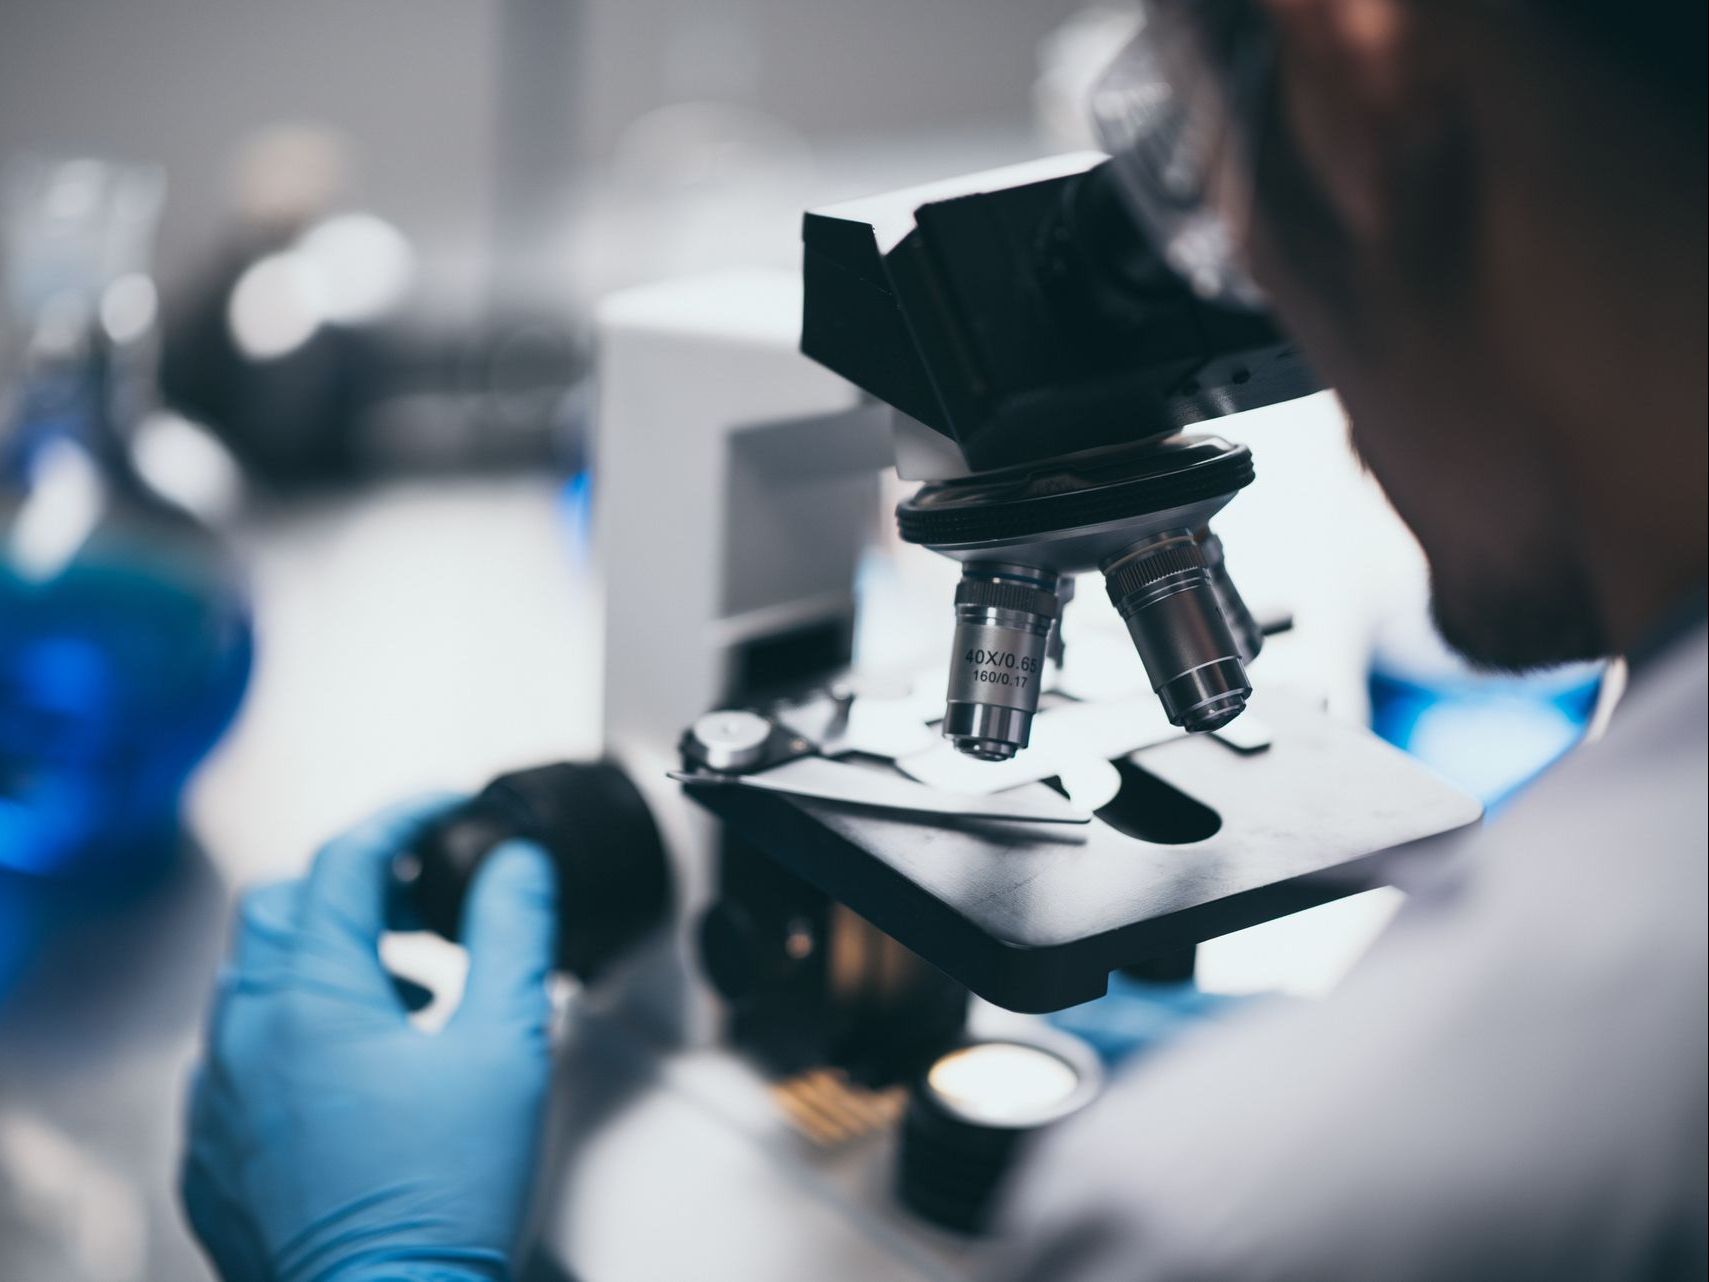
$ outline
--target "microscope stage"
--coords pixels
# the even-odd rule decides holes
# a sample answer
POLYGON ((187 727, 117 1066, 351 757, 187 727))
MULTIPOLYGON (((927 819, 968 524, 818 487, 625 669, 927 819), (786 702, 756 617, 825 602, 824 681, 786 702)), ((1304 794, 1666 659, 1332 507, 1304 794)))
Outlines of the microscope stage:
POLYGON ((1482 815, 1479 804, 1361 727, 1332 719, 1307 702, 1273 692, 1252 702, 1273 737, 1264 751, 1242 752, 1210 735, 1176 738, 1138 751, 1122 762, 1123 792, 1086 827, 911 816, 745 788, 694 787, 691 792, 733 832, 989 1001, 1012 1010, 1045 1013, 1102 996, 1109 972, 1387 882, 1398 849, 1473 824, 1482 815))

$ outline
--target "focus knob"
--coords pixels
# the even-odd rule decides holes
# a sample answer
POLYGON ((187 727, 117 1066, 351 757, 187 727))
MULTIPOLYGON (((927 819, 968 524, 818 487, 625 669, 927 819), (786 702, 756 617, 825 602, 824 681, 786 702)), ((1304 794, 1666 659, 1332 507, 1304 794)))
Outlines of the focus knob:
POLYGON ((478 867, 497 846, 513 838, 531 839, 544 848, 555 866, 559 890, 557 968, 588 983, 667 917, 670 903, 670 880, 665 851, 649 807, 624 770, 611 761, 561 763, 503 775, 433 829, 415 848, 420 870, 412 888, 416 905, 427 927, 448 938, 456 938, 464 900, 478 867))

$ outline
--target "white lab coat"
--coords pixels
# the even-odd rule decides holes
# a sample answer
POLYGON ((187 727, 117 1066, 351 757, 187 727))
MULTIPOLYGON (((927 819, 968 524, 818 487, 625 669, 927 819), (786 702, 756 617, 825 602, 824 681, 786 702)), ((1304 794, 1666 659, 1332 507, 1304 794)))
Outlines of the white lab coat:
POLYGON ((1635 679, 1604 740, 1577 752, 1465 844, 1453 876, 1414 896, 1389 932, 1331 999, 1208 1030, 1139 1067, 1094 1108, 1044 1145, 1017 1186, 999 1276, 1007 1282, 1626 1282, 1706 1276, 1706 647, 1701 626, 1654 658, 1635 679))

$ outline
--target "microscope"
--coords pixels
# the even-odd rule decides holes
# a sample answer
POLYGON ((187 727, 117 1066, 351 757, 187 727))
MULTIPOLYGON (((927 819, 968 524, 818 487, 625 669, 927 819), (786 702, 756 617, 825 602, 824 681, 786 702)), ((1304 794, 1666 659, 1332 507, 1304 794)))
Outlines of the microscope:
MULTIPOLYGON (((1477 821, 1479 805, 1366 732, 1251 676, 1274 620, 1244 605, 1211 522, 1255 477, 1252 453, 1208 430, 1214 420, 1317 390, 1303 359, 1262 313, 1207 304, 1151 252, 1120 202, 1105 157, 1083 153, 809 212, 801 273, 739 273, 645 287, 609 299, 599 314, 601 386, 595 457, 597 528, 605 601, 605 762, 528 770, 497 781, 419 850, 418 903, 445 934, 479 859, 512 833, 542 839, 561 867, 564 970, 584 980, 595 1032, 571 1041, 570 1089, 599 1119, 578 1121, 562 1162, 574 1191, 549 1239, 592 1282, 667 1275, 665 1246, 613 1235, 688 1170, 698 1277, 943 1278, 966 1277, 993 1188, 1019 1136, 1078 1109, 1096 1092, 1098 1065, 1035 1018, 1103 996, 1112 971, 1185 978, 1199 943, 1386 882, 1398 854, 1477 821), (960 567, 941 619, 953 627, 947 663, 930 674, 871 672, 854 663, 863 564, 877 538, 882 473, 919 484, 893 514, 902 557, 934 553, 960 567), (1063 631, 1066 610, 1111 610, 1133 642, 1125 673, 1089 681, 1063 631), (672 1142, 658 1138, 670 1100, 693 1102, 672 1142), (693 1113, 718 1115, 720 1138, 689 1142, 693 1113), (1073 597, 1096 575, 1110 604, 1073 597), (1022 1099, 981 1103, 979 1082, 1022 1099)), ((907 613, 881 627, 925 626, 907 613)))

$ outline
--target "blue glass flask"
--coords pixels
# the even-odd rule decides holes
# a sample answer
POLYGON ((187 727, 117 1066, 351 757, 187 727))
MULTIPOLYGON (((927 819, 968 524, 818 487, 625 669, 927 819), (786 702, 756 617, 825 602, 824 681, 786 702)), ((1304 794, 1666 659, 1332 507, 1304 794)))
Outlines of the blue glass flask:
POLYGON ((147 267, 163 186, 154 171, 87 161, 31 161, 13 167, 6 184, 4 365, 0 375, 0 872, 99 878, 110 886, 149 878, 179 846, 181 800, 188 777, 229 725, 239 705, 251 666, 252 632, 243 581, 223 541, 192 514, 161 496, 139 474, 131 458, 135 432, 154 408, 154 293, 147 267))

